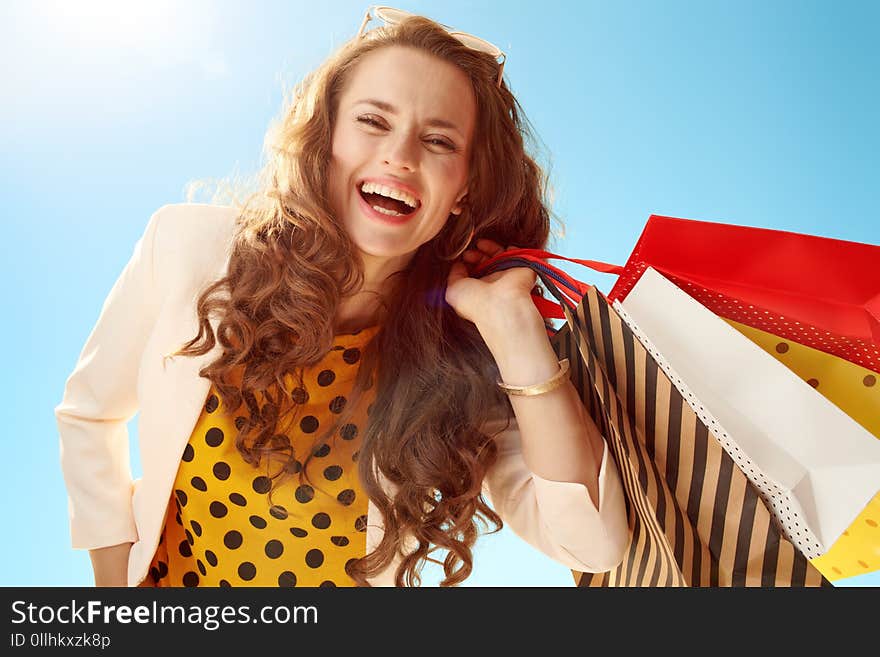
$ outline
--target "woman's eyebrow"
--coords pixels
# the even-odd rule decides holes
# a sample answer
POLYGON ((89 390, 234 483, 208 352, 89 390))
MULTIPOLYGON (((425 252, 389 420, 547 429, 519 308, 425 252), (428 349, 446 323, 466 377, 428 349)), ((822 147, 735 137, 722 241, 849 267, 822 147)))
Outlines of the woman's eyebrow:
MULTIPOLYGON (((354 103, 354 105, 366 104, 374 106, 382 110, 393 114, 397 114, 397 109, 391 104, 385 101, 374 99, 363 99, 354 103)), ((459 129, 457 125, 445 119, 437 118, 431 118, 426 121, 427 126, 440 127, 454 130, 463 136, 463 132, 459 129)))

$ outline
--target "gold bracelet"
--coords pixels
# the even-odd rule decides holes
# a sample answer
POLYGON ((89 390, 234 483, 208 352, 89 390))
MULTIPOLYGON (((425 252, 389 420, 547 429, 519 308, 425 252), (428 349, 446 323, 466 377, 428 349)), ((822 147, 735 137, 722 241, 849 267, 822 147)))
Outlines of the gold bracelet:
POLYGON ((506 393, 512 395, 533 396, 543 394, 553 390, 564 384, 568 380, 569 366, 569 360, 566 358, 559 361, 560 371, 548 380, 544 382, 528 386, 515 386, 503 383, 499 380, 497 383, 506 393))

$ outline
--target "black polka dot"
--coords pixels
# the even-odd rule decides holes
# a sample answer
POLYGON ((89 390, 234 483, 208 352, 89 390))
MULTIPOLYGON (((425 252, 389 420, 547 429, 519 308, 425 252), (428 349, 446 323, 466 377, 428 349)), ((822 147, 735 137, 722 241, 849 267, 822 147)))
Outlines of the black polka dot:
POLYGON ((228 512, 228 509, 224 503, 217 501, 213 501, 210 505, 209 509, 212 516, 216 518, 221 518, 226 516, 228 512))
POLYGON ((241 546, 243 541, 242 534, 236 530, 231 530, 225 534, 223 541, 225 546, 229 549, 237 549, 241 546))
POLYGON ((298 487, 295 492, 295 498, 298 502, 303 503, 307 503, 313 499, 314 495, 314 490, 311 486, 307 484, 303 484, 298 487))
POLYGON ((335 588, 336 584, 333 582, 329 580, 324 580, 319 586, 319 587, 324 588, 335 588))
POLYGON ((219 404, 219 400, 216 395, 212 394, 208 398, 205 405, 205 409, 208 413, 212 413, 218 408, 219 404))
POLYGON ((191 532, 187 529, 184 530, 184 531, 186 538, 186 540, 191 547, 194 543, 194 539, 191 532))
POLYGON ((298 474, 302 469, 302 463, 298 460, 294 459, 285 465, 286 472, 293 474, 298 474))
POLYGON ((231 585, 227 580, 223 579, 221 579, 219 583, 219 587, 229 588, 232 586, 231 585))
POLYGON ((273 505, 269 511, 270 515, 280 520, 284 520, 287 519, 288 515, 286 508, 280 505, 273 505))
POLYGON ((205 576, 207 572, 204 563, 199 559, 197 559, 197 567, 202 576, 205 576))
POLYGON ((307 536, 308 532, 304 529, 297 527, 290 527, 290 533, 296 537, 303 538, 307 536))
POLYGON ((185 448, 183 453, 182 460, 186 462, 191 462, 194 457, 194 449, 192 445, 188 443, 185 448))
POLYGON ((179 552, 183 557, 188 558, 192 556, 192 553, 190 545, 186 540, 181 541, 178 547, 179 552))
POLYGON ((347 402, 346 398, 343 396, 337 396, 329 403, 329 409, 332 413, 337 414, 342 413, 347 402))
POLYGON ((267 525, 267 521, 261 517, 256 515, 251 515, 249 518, 250 523, 257 529, 264 529, 267 525))
POLYGON ((346 506, 350 505, 354 502, 356 495, 355 491, 352 489, 345 489, 337 495, 337 500, 342 504, 346 506))
POLYGON ((336 465, 326 467, 323 474, 326 479, 330 481, 334 481, 340 478, 343 473, 342 467, 336 465))
POLYGON ((234 492, 228 495, 230 502, 239 506, 246 506, 247 501, 245 497, 238 493, 234 492))
POLYGON ((214 464, 213 469, 213 473, 215 477, 219 480, 224 481, 228 479, 231 473, 231 467, 226 463, 221 461, 214 464))
POLYGON ((183 525, 181 517, 180 512, 177 512, 175 516, 176 523, 180 526, 182 526, 183 525))
POLYGON ((327 513, 319 512, 313 516, 312 521, 313 526, 319 529, 325 529, 329 527, 331 523, 330 517, 327 513))
POLYGON ((278 583, 280 587, 295 587, 297 582, 296 576, 293 572, 289 571, 285 571, 280 574, 278 579, 278 583))
POLYGON ((192 520, 190 524, 191 524, 193 531, 195 535, 200 537, 202 534, 202 529, 201 524, 194 520, 192 520))
POLYGON ((314 433, 318 429, 319 425, 319 421, 315 416, 311 415, 305 415, 300 421, 300 428, 302 432, 307 434, 314 433))
POLYGON ((351 423, 347 423, 341 428, 340 433, 341 437, 345 440, 352 440, 356 437, 358 433, 358 429, 356 425, 351 423))
POLYGON ((212 447, 217 447, 223 442, 224 438, 224 434, 222 430, 216 427, 212 427, 206 432, 205 439, 207 444, 212 447))
POLYGON ((365 532, 367 527, 367 515, 361 515, 356 519, 355 524, 355 529, 359 532, 365 532))
POLYGON ((199 582, 198 574, 193 571, 189 571, 183 575, 183 585, 187 587, 197 587, 199 582))
POLYGON ((266 543, 265 548, 265 552, 267 556, 272 559, 275 559, 281 556, 284 550, 284 547, 280 540, 272 539, 266 543))
POLYGON ((205 557, 208 562, 212 567, 216 567, 218 563, 218 560, 214 552, 210 550, 205 550, 205 557))
POLYGON ((313 451, 313 455, 317 457, 323 457, 327 456, 330 452, 330 446, 325 443, 313 451))
POLYGON ((348 348, 343 353, 343 359, 346 363, 351 364, 357 363, 361 356, 361 351, 357 348, 348 348))
POLYGON ((238 570, 239 577, 243 580, 248 581, 252 580, 256 575, 256 568, 254 564, 250 562, 244 562, 239 565, 238 570))
POLYGON ((344 569, 346 573, 350 574, 352 566, 358 561, 356 558, 351 558, 347 560, 345 564, 344 569))
POLYGON ((324 556, 321 550, 317 549, 310 549, 306 555, 305 559, 308 566, 312 568, 318 568, 323 564, 324 560, 324 556))
POLYGON ((160 579, 165 577, 168 573, 168 564, 162 561, 158 561, 158 565, 159 577, 160 579))
POLYGON ((331 542, 335 545, 341 547, 346 547, 349 543, 349 539, 345 536, 331 536, 331 542))
POLYGON ((294 402, 298 404, 304 404, 308 402, 309 398, 309 394, 303 387, 298 387, 291 391, 291 397, 294 402))
POLYGON ((183 490, 177 489, 175 492, 178 501, 181 506, 186 506, 188 499, 186 494, 183 490))
POLYGON ((271 481, 268 477, 264 476, 259 476, 253 480, 252 485, 254 491, 260 494, 265 494, 270 490, 271 486, 271 481))
POLYGON ((155 584, 158 582, 160 578, 158 569, 155 567, 151 567, 150 570, 150 576, 155 584))
POLYGON ((319 385, 325 387, 331 385, 334 381, 336 377, 334 371, 327 369, 325 369, 318 374, 317 381, 319 385))
POLYGON ((198 476, 194 476, 191 480, 192 487, 202 492, 207 491, 207 484, 202 478, 198 476))

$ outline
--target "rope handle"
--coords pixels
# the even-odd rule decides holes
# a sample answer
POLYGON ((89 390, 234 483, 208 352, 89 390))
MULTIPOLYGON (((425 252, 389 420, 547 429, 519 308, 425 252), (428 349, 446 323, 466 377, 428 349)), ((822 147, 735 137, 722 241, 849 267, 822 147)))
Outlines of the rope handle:
POLYGON ((593 260, 570 258, 539 249, 519 248, 504 251, 484 262, 473 271, 474 277, 480 278, 496 271, 517 267, 527 267, 534 270, 549 293, 560 302, 556 304, 534 292, 530 295, 543 318, 565 319, 563 304, 572 311, 576 309, 591 286, 572 277, 564 271, 545 261, 549 259, 565 260, 581 265, 598 272, 620 275, 625 269, 621 266, 593 260))

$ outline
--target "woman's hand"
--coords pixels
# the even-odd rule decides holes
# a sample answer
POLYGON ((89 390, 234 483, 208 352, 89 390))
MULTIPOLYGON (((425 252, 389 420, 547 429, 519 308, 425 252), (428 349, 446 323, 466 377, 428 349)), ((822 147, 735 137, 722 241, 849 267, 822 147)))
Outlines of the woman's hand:
POLYGON ((132 543, 127 542, 119 545, 89 550, 94 573, 96 587, 127 587, 127 574, 128 564, 132 543))
POLYGON ((479 279, 470 277, 470 272, 487 260, 506 250, 517 248, 512 246, 505 249, 492 240, 481 238, 476 241, 476 249, 467 249, 453 265, 447 281, 446 300, 459 316, 476 324, 507 308, 523 306, 523 302, 532 303, 530 293, 536 284, 537 274, 529 267, 517 267, 495 272, 479 279))

